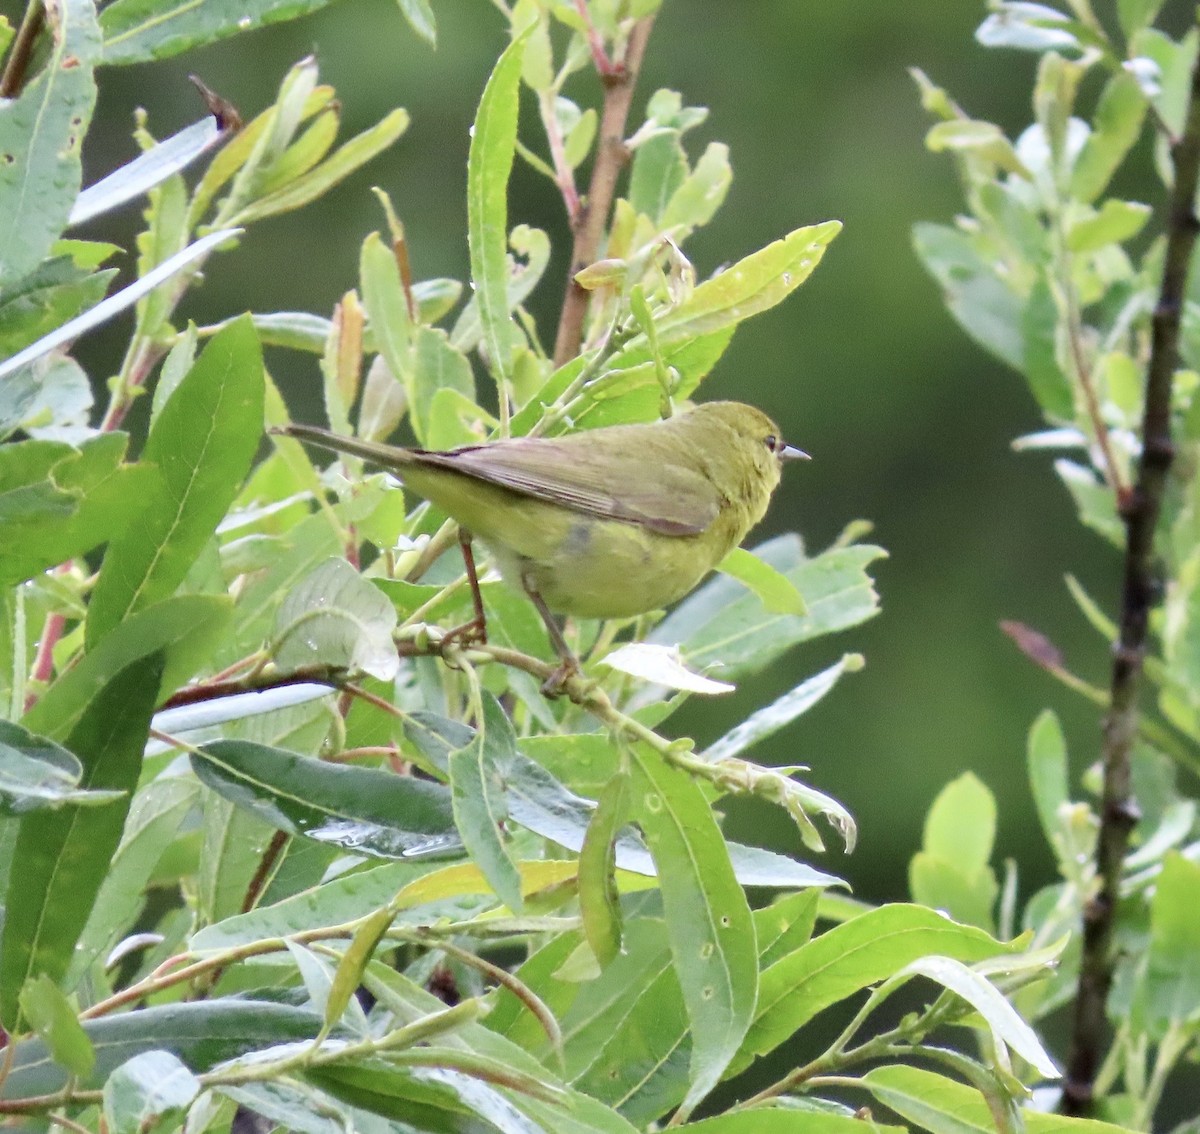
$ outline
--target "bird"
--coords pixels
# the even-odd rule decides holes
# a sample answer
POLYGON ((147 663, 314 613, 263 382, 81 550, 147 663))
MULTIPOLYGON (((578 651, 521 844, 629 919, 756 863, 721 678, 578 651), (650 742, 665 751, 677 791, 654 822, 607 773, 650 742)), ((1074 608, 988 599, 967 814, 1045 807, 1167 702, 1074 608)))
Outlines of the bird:
POLYGON ((502 438, 442 451, 399 447, 340 435, 315 426, 295 423, 273 430, 316 446, 359 457, 389 471, 456 521, 475 608, 475 618, 450 633, 486 641, 486 621, 477 584, 471 541, 478 539, 487 549, 505 581, 528 596, 543 619, 561 663, 544 688, 553 694, 579 666, 554 615, 601 619, 626 618, 667 607, 693 590, 763 517, 786 462, 809 455, 784 441, 776 424, 757 407, 730 401, 700 403, 657 422, 605 426, 552 438, 502 438))

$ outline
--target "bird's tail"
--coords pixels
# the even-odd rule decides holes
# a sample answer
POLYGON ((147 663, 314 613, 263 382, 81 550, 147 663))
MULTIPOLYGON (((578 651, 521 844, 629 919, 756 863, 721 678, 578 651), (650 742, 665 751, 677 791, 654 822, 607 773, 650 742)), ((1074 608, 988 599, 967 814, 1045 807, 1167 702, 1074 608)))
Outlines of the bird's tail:
POLYGON ((327 449, 360 457, 381 466, 394 469, 398 466, 412 464, 414 455, 411 451, 403 448, 358 439, 337 434, 319 427, 301 424, 290 424, 286 426, 270 429, 271 433, 289 436, 327 449))

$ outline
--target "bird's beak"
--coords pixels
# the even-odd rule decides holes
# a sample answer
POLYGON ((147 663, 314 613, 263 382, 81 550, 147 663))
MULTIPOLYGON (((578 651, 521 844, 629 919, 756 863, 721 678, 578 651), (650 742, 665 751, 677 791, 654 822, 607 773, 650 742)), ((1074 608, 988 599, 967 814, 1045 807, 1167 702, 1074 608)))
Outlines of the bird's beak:
POLYGON ((800 459, 808 460, 811 459, 810 455, 797 447, 790 445, 785 445, 783 449, 778 453, 779 458, 784 461, 800 459))

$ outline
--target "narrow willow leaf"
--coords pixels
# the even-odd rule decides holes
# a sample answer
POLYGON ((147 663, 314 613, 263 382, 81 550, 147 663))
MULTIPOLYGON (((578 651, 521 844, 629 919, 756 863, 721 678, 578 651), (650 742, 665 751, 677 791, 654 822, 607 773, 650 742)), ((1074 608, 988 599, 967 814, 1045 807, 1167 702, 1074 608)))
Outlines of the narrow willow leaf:
POLYGON ((103 804, 120 797, 120 792, 83 790, 78 786, 84 770, 78 759, 70 752, 51 741, 34 735, 15 724, 0 720, 0 816, 10 817, 45 808, 56 809, 66 804, 103 804))
POLYGON ((579 901, 585 937, 600 966, 605 967, 613 961, 621 949, 622 927, 620 903, 614 876, 616 838, 628 819, 631 776, 624 770, 611 780, 600 797, 580 851, 579 864, 579 901))
POLYGON ((868 1114, 852 1113, 845 1114, 798 1107, 757 1107, 752 1110, 728 1113, 687 1125, 686 1129, 695 1134, 877 1134, 900 1134, 907 1131, 906 1127, 881 1123, 868 1114))
POLYGON ((506 1134, 544 1134, 541 1128, 528 1119, 496 1089, 457 1071, 432 1068, 403 1068, 376 1058, 352 1063, 329 1064, 309 1071, 305 1078, 343 1101, 366 1111, 432 1131, 469 1131, 474 1127, 506 1134))
POLYGON ((507 188, 515 152, 520 81, 524 47, 529 33, 528 28, 503 51, 485 87, 475 118, 468 158, 468 236, 472 282, 483 331, 483 342, 501 390, 501 398, 507 398, 506 384, 510 375, 512 337, 507 298, 507 188))
POLYGON ((224 229, 204 236, 126 288, 96 305, 18 353, 0 362, 0 379, 6 378, 30 363, 58 348, 69 344, 91 329, 102 324, 134 304, 165 281, 192 264, 203 259, 212 249, 241 234, 238 229, 224 229))
POLYGON ((821 700, 834 686, 843 674, 857 670, 861 665, 861 655, 848 654, 835 664, 803 682, 768 706, 756 711, 705 750, 702 757, 712 763, 737 756, 777 732, 821 700))
MULTIPOLYGON (((272 1045, 313 1039, 321 1028, 321 1018, 309 1010, 253 999, 222 998, 191 1003, 151 1006, 127 1013, 83 1021, 83 1027, 97 1054, 96 1063, 90 1077, 75 1084, 82 1089, 99 1089, 116 1068, 135 1056, 150 1051, 166 1051, 179 1058, 195 1075, 205 1072, 217 1064, 272 1045)), ((14 1050, 13 1067, 5 1086, 5 1099, 22 1099, 58 1092, 67 1084, 69 1073, 54 1061, 42 1040, 20 1041, 14 1050)))
POLYGON ((369 317, 375 345, 395 380, 404 382, 409 366, 409 346, 413 330, 399 269, 393 249, 385 244, 379 233, 373 232, 364 241, 360 252, 359 271, 364 303, 369 317))
POLYGON ((133 663, 114 676, 88 704, 64 744, 83 764, 82 788, 122 792, 121 797, 104 806, 35 813, 23 818, 13 854, 12 873, 22 884, 9 892, 0 955, 0 1013, 10 1033, 18 1030, 20 991, 28 979, 44 973, 56 982, 64 975, 120 839, 131 797, 140 773, 142 753, 163 669, 163 655, 155 652, 133 663))
POLYGON ((1122 69, 1109 79, 1099 99, 1093 118, 1092 128, 1071 170, 1070 190, 1072 198, 1089 203, 1097 199, 1104 190, 1139 136, 1148 106, 1147 100, 1136 78, 1122 69))
POLYGON ((802 616, 807 614, 807 608, 802 595, 786 576, 748 550, 739 547, 732 550, 717 566, 717 570, 741 582, 756 594, 770 613, 802 616))
POLYGON ((346 142, 324 161, 284 186, 250 203, 236 214, 232 223, 243 224, 300 208, 314 201, 387 148, 405 132, 409 123, 407 111, 397 108, 373 126, 346 142))
POLYGON ((355 1126, 349 1110, 326 1094, 309 1085, 293 1080, 287 1081, 269 1080, 264 1082, 251 1082, 235 1086, 220 1086, 219 1092, 245 1110, 264 1118, 278 1128, 303 1134, 343 1134, 355 1126))
POLYGON ((794 644, 861 623, 878 612, 878 597, 865 567, 887 553, 866 544, 832 548, 813 558, 806 558, 797 536, 781 536, 755 548, 755 554, 786 576, 807 599, 807 615, 772 615, 755 596, 733 580, 718 575, 673 610, 648 637, 650 642, 679 646, 689 667, 718 673, 724 679, 734 679, 760 670, 794 644))
POLYGON ((515 864, 504 844, 501 827, 508 814, 503 777, 505 767, 517 759, 515 734, 510 721, 492 694, 485 691, 483 695, 483 720, 474 735, 466 745, 450 753, 448 759, 455 822, 466 849, 492 885, 497 895, 512 912, 519 913, 522 908, 520 880, 515 864))
POLYGON ((292 19, 325 6, 330 0, 209 0, 199 4, 183 0, 115 0, 101 12, 100 25, 104 37, 103 62, 107 64, 128 64, 169 57, 195 46, 284 20, 292 19))
POLYGON ((391 924, 394 914, 390 908, 385 907, 378 910, 357 930, 339 962, 329 989, 324 1011, 325 1027, 330 1028, 340 1021, 362 980, 363 973, 376 948, 391 924))
POLYGON ((284 672, 312 665, 327 665, 354 673, 365 673, 387 682, 396 676, 400 662, 391 636, 398 618, 393 604, 343 558, 334 557, 319 565, 289 592, 278 608, 273 650, 276 662, 284 672))
MULTIPOLYGON (((976 1088, 924 1069, 895 1064, 870 1069, 861 1081, 879 1102, 915 1125, 927 1130, 956 1134, 994 1134, 996 1125, 987 1100, 976 1088)), ((1043 1113, 1030 1108, 1022 1108, 1020 1115, 1028 1134, 1120 1134, 1128 1128, 1093 1119, 1073 1118, 1054 1113, 1043 1113)))
POLYGON ((1022 1019, 999 991, 983 977, 955 959, 942 956, 927 956, 909 963, 896 975, 900 980, 909 975, 925 976, 951 991, 972 1006, 987 1023, 997 1044, 1004 1044, 1028 1063, 1044 1078, 1057 1079, 1059 1072, 1030 1026, 1022 1019))
POLYGON ((160 412, 143 450, 142 461, 157 465, 168 488, 169 506, 144 515, 109 546, 90 604, 86 630, 89 650, 127 616, 174 592, 215 530, 239 490, 261 440, 263 417, 263 366, 260 348, 249 319, 244 317, 213 338, 160 412))
POLYGON ((45 973, 25 983, 19 998, 22 1016, 47 1045, 55 1061, 65 1067, 74 1075, 84 1078, 90 1075, 95 1063, 95 1052, 77 1017, 76 1012, 64 994, 45 973))
POLYGON ((179 596, 157 604, 124 621, 105 641, 57 679, 25 716, 22 722, 27 729, 61 741, 71 732, 94 699, 122 670, 155 652, 164 651, 166 658, 165 670, 152 695, 157 703, 163 690, 171 692, 189 679, 207 660, 226 631, 233 605, 224 597, 205 595, 179 596))
POLYGON ((698 785, 685 773, 668 765, 658 754, 639 744, 632 749, 634 764, 633 808, 662 879, 670 881, 661 890, 673 957, 692 1031, 691 1082, 681 1109, 690 1111, 717 1085, 742 1043, 754 1017, 758 988, 758 972, 753 919, 742 888, 735 877, 722 834, 698 785))
POLYGON ((115 1134, 142 1134, 169 1117, 180 1119, 202 1089, 200 1082, 180 1059, 167 1051, 148 1051, 135 1056, 117 1068, 104 1084, 102 1109, 107 1130, 115 1134))
POLYGON ((923 907, 896 903, 873 910, 829 930, 768 968, 762 976, 755 1018, 735 1068, 740 1070, 750 1063, 749 1056, 767 1054, 826 1007, 888 977, 913 960, 932 954, 950 956, 967 964, 1015 950, 976 928, 961 925, 923 907))
POLYGON ((401 12, 413 31, 431 46, 436 48, 437 38, 436 22, 433 10, 428 0, 398 0, 401 12))
POLYGON ((449 791, 442 785, 381 771, 330 764, 250 741, 222 740, 205 746, 192 756, 193 768, 204 783, 237 805, 247 809, 280 830, 376 857, 399 858, 456 851, 461 844, 454 826, 449 791))
MULTIPOLYGON (((512 260, 509 265, 506 302, 509 310, 513 310, 525 301, 541 278, 549 263, 551 252, 550 240, 545 231, 519 223, 508 235, 509 247, 524 260, 512 260)), ((483 338, 484 332, 480 317, 478 299, 472 294, 450 332, 451 345, 464 353, 476 348, 483 338)), ((422 312, 423 321, 427 321, 422 312)))
POLYGON ((613 650, 603 658, 601 664, 657 686, 669 689, 712 695, 732 692, 735 687, 728 683, 718 681, 689 669, 684 663, 678 648, 655 643, 627 642, 613 650))
POLYGON ((839 222, 832 221, 795 230, 783 238, 744 258, 714 277, 699 284, 684 302, 666 312, 656 323, 663 346, 675 344, 733 326, 776 305, 807 279, 842 226, 839 222))
POLYGON ((81 934, 64 983, 66 988, 73 988, 97 959, 108 954, 121 938, 133 928, 143 904, 146 888, 164 853, 179 836, 184 821, 197 805, 201 789, 191 776, 163 776, 149 783, 134 796, 121 842, 108 867, 94 906, 81 934))
POLYGON ((218 144, 224 135, 214 118, 210 116, 187 127, 161 142, 80 193, 71 211, 68 223, 72 225, 86 222, 94 217, 113 210, 144 193, 176 173, 180 172, 198 158, 218 144))
POLYGON ((0 289, 8 286, 38 267, 65 226, 81 184, 81 146, 89 124, 96 95, 93 68, 101 45, 94 4, 87 0, 64 0, 45 9, 52 42, 40 79, 27 85, 17 98, 0 103, 0 255, 0 289))

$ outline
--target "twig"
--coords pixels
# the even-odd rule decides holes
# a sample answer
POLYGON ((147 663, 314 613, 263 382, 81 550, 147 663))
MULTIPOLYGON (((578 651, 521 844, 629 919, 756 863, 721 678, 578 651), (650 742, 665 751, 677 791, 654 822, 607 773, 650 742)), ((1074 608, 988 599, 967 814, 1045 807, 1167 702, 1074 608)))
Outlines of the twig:
POLYGON ((637 21, 632 30, 620 65, 607 73, 600 72, 604 86, 604 98, 595 159, 586 202, 573 225, 573 246, 566 293, 555 342, 554 363, 557 368, 579 353, 591 293, 575 281, 574 276, 596 259, 612 203, 618 177, 629 156, 624 141, 626 124, 635 86, 654 18, 649 16, 637 21))
POLYGON ((24 84, 25 75, 36 43, 45 23, 45 12, 43 0, 29 0, 22 22, 14 39, 0 82, 0 98, 11 99, 19 94, 24 84))
POLYGON ((578 221, 582 207, 575 182, 573 170, 566 157, 564 140, 555 109, 555 98, 553 92, 543 92, 539 99, 539 107, 553 163, 554 179, 562 196, 570 225, 574 228, 578 221))
POLYGON ((1113 664, 1110 707, 1105 720, 1102 750, 1103 788, 1096 862, 1099 891, 1085 908, 1080 970, 1062 1105, 1067 1114, 1083 1115, 1092 1110, 1095 1077, 1107 1035, 1105 1008, 1114 970, 1113 949, 1118 890, 1130 832, 1138 816, 1131 783, 1130 749, 1138 728, 1138 697, 1151 607, 1155 594, 1153 542, 1174 451, 1171 435, 1171 399, 1185 289, 1198 226, 1194 205, 1200 171, 1200 67, 1193 70, 1190 99, 1183 133, 1172 151, 1175 179, 1171 196, 1164 267, 1159 301, 1152 318, 1152 341, 1147 376, 1138 479, 1129 506, 1123 513, 1127 533, 1120 626, 1113 664))

